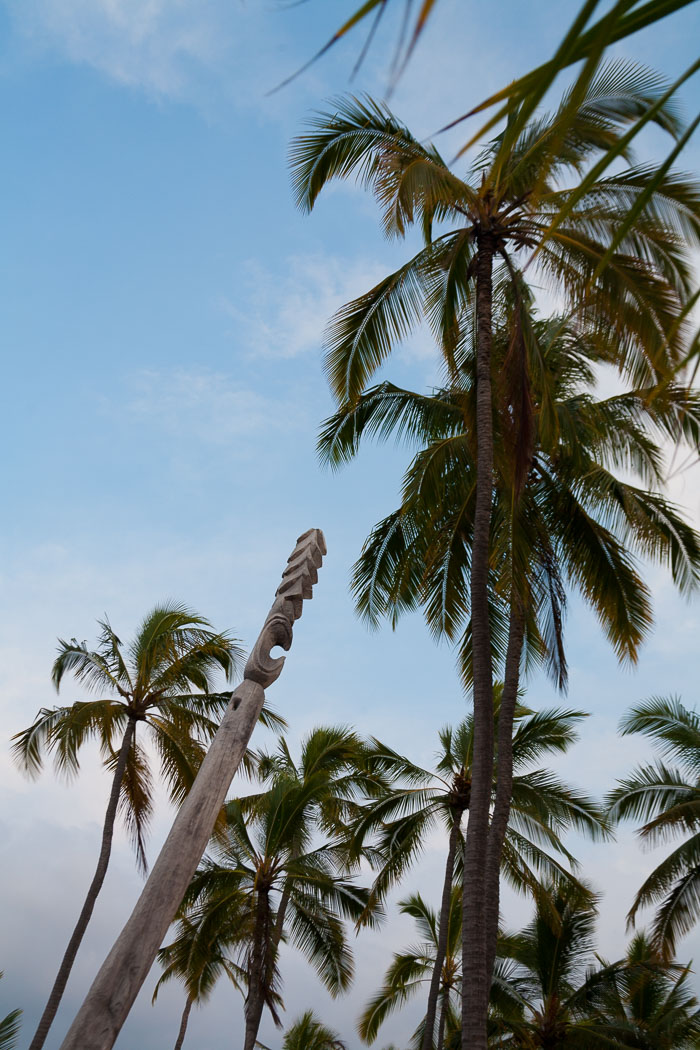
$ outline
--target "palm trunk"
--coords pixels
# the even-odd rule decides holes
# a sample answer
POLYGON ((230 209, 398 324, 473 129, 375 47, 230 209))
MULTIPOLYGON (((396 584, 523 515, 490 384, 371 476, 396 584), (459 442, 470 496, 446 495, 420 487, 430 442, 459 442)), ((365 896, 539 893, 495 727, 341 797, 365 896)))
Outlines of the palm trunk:
POLYGON ((438 1035, 437 1050, 443 1050, 447 1015, 449 1000, 450 988, 446 986, 443 992, 439 1024, 438 1035))
POLYGON ((261 887, 257 890, 258 895, 248 980, 248 993, 245 1004, 245 1037, 243 1050, 254 1050, 265 1001, 265 989, 264 985, 268 969, 267 964, 269 955, 270 927, 269 904, 269 890, 265 887, 261 887))
POLYGON ((454 813, 454 822, 450 834, 439 921, 435 963, 431 979, 421 1050, 432 1050, 434 1032, 443 966, 446 954, 449 929, 449 921, 456 850, 459 837, 461 810, 454 813))
POLYGON ((471 609, 474 715, 474 753, 469 813, 464 855, 462 951, 463 955, 462 1050, 486 1050, 486 1027, 488 992, 485 913, 485 868, 493 771, 493 680, 488 609, 488 582, 491 510, 493 489, 493 451, 491 373, 492 319, 492 268, 495 245, 492 236, 481 233, 478 240, 476 266, 477 347, 476 380, 477 472, 471 570, 471 609))
POLYGON ((181 1050, 183 1045, 187 1028, 190 1012, 194 1001, 192 997, 188 995, 184 1009, 182 1014, 180 1028, 174 1048, 174 1050, 181 1050))
POLYGON ((123 737, 113 778, 103 829, 101 846, 97 866, 78 920, 68 944, 46 1006, 28 1050, 41 1050, 58 1009, 79 948, 94 909, 95 903, 104 881, 110 858, 114 827, 122 782, 135 731, 135 720, 130 717, 123 737))
POLYGON ((498 727, 497 773, 495 797, 489 837, 486 865, 486 891, 485 908, 487 927, 488 980, 490 986, 497 948, 500 890, 500 868, 503 845, 510 813, 513 777, 513 725, 519 682, 524 633, 523 615, 519 605, 514 598, 511 611, 504 681, 498 727))

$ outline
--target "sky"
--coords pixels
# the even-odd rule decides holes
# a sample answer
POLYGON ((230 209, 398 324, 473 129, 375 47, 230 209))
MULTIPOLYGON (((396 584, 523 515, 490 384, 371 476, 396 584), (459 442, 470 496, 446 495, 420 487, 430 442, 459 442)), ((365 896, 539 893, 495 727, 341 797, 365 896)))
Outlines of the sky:
MULTIPOLYGON (((0 840, 1 844, 0 1016, 17 1005, 24 1010, 24 1045, 33 1032, 96 861, 108 782, 93 751, 86 749, 79 778, 67 784, 47 769, 36 782, 27 781, 9 760, 9 738, 56 698, 49 679, 58 636, 94 640, 96 620, 107 613, 117 633, 127 638, 152 604, 170 598, 184 602, 250 645, 257 635, 296 537, 311 526, 324 529, 329 550, 312 602, 307 602, 283 673, 268 699, 288 720, 293 745, 315 724, 346 724, 381 738, 426 766, 432 762, 440 726, 460 720, 466 708, 449 648, 434 644, 418 615, 372 634, 356 617, 348 590, 349 571, 371 526, 394 507, 408 450, 367 447, 355 463, 336 475, 320 467, 314 450, 318 425, 333 410, 321 364, 324 325, 336 308, 367 289, 405 257, 407 245, 383 241, 373 202, 355 185, 333 185, 309 218, 294 210, 286 162, 289 141, 323 100, 348 90, 386 93, 390 23, 353 82, 349 77, 362 40, 353 37, 280 92, 269 92, 326 41, 352 3, 309 0, 303 4, 231 0, 0 0, 0 103, 2 127, 0 285, 3 344, 4 511, 0 539, 0 840)), ((657 623, 635 670, 619 667, 591 615, 574 600, 566 623, 571 682, 566 704, 590 713, 578 743, 558 769, 572 782, 600 796, 647 751, 641 742, 616 736, 618 719, 631 704, 651 695, 677 694, 691 707, 697 703, 699 606, 679 599, 665 573, 650 568, 657 623)), ((392 94, 392 108, 423 137, 552 53, 578 3, 442 0, 406 73, 392 94)), ((311 1005, 356 1050, 355 1021, 395 951, 413 939, 412 927, 393 912, 384 929, 354 941, 357 977, 350 994, 333 1002, 298 956, 283 957, 286 1017, 291 1021, 311 1005)), ((104 888, 46 1047, 55 1050, 141 888, 127 840, 119 831, 104 888)), ((641 852, 629 828, 610 846, 572 841, 584 874, 602 893, 599 946, 609 958, 622 954, 631 895, 660 856, 641 852)), ((168 1050, 177 1034, 183 992, 173 984, 150 1006, 155 968, 116 1045, 122 1050, 168 1050)), ((617 51, 671 74, 696 55, 700 13, 696 5, 617 51)), ((203 1050, 239 1045, 243 1004, 234 989, 221 985, 205 1008, 194 1011, 188 1043, 203 1050)), ((423 390, 437 379, 435 351, 423 334, 399 350, 383 374, 400 384, 423 390)), ((404 891, 420 890, 437 905, 445 845, 436 834, 404 891)), ((700 525, 697 470, 676 475, 670 493, 700 525)), ((377 1045, 405 1043, 420 1014, 417 1006, 387 1022, 377 1045)), ((147 852, 153 860, 173 817, 161 792, 147 852)), ((541 676, 528 683, 527 703, 535 708, 560 702, 541 676)), ((526 920, 528 905, 507 895, 504 909, 510 926, 526 920)), ((684 939, 680 955, 700 959, 700 930, 684 939)), ((282 1039, 266 1019, 260 1038, 275 1049, 282 1039)), ((700 150, 691 143, 683 165, 697 172, 700 150)), ((666 144, 651 136, 645 157, 653 161, 666 144)), ((67 704, 81 695, 69 681, 60 696, 67 704)), ((689 114, 700 93, 696 83, 684 97, 689 114)), ((263 730, 254 743, 273 744, 263 730)))

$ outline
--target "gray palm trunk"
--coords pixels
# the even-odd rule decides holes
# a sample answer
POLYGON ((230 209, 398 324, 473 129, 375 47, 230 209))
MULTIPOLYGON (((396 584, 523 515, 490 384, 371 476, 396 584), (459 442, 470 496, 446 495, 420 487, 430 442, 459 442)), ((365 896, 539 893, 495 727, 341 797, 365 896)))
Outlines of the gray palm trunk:
POLYGON ((491 982, 497 947, 500 894, 500 870, 503 847, 511 809, 513 777, 513 725, 519 684, 524 632, 524 623, 521 610, 514 599, 510 619, 504 683, 499 714, 496 787, 486 861, 486 889, 485 910, 487 926, 487 979, 491 982))
POLYGON ((110 858, 114 827, 121 788, 129 753, 135 733, 135 718, 130 715, 120 749, 112 783, 103 829, 101 846, 96 869, 77 922, 63 957, 50 995, 36 1031, 28 1050, 41 1050, 45 1041, 58 1009, 78 951, 94 909, 96 901, 104 881, 110 858))
POLYGON ((471 610, 474 716, 474 750, 470 805, 464 852, 462 953, 463 957, 462 1022, 462 1050, 486 1050, 489 981, 487 973, 487 928, 485 912, 485 874, 493 769, 493 678, 489 624, 488 579, 491 511, 493 488, 493 450, 491 372, 492 326, 492 268, 496 244, 492 233, 480 231, 477 237, 476 273, 477 345, 476 378, 477 472, 471 571, 471 610))
POLYGON ((442 996, 441 1008, 438 1032, 437 1050, 443 1050, 447 1016, 449 1001, 450 988, 447 986, 443 989, 442 996))
POLYGON ((256 912, 248 978, 248 993, 245 1004, 245 1031, 244 1050, 254 1050, 266 997, 265 984, 271 972, 271 963, 274 952, 272 941, 274 930, 271 926, 269 891, 268 886, 259 886, 257 893, 256 912))
POLYGON ((183 1045, 187 1029, 191 1009, 194 1001, 192 997, 188 995, 183 1011, 179 1030, 176 1042, 174 1046, 174 1050, 181 1050, 183 1045))
POLYGON ((421 1050, 432 1050, 434 1033, 442 974, 447 948, 455 858, 459 837, 462 808, 454 811, 454 822, 450 833, 441 904, 438 923, 438 933, 435 960, 431 980, 421 1050))

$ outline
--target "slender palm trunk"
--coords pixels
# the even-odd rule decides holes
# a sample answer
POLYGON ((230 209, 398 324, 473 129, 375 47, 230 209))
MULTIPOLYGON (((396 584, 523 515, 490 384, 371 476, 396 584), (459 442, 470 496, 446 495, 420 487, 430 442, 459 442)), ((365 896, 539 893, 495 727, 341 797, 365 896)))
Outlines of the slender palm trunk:
POLYGON ((450 988, 447 985, 443 990, 440 1016, 438 1032, 438 1040, 436 1050, 443 1050, 445 1034, 447 1015, 449 1003, 450 988))
POLYGON ((450 834, 438 928, 435 963, 432 974, 421 1050, 432 1050, 435 1025, 442 973, 447 947, 455 857, 459 838, 460 824, 462 812, 459 810, 454 813, 454 821, 450 834))
POLYGON ((115 821, 122 782, 135 731, 135 720, 130 717, 123 737, 113 778, 103 829, 101 846, 97 866, 82 909, 62 960, 51 992, 37 1029, 28 1050, 41 1050, 60 1004, 76 956, 94 909, 95 903, 104 881, 110 857, 115 821))
POLYGON ((190 1013, 194 1001, 192 997, 188 995, 184 1009, 182 1014, 180 1027, 175 1045, 173 1050, 181 1050, 183 1045, 187 1028, 190 1013))
POLYGON ((462 1016, 462 1050, 486 1050, 486 1023, 489 986, 487 976, 485 902, 485 868, 493 771, 493 680, 488 609, 488 580, 491 512, 493 488, 493 447, 491 379, 492 313, 492 269, 495 246, 492 236, 481 233, 478 240, 476 269, 477 351, 476 399, 477 465, 475 508, 471 571, 471 615, 473 662, 474 730, 474 754, 469 814, 464 853, 463 925, 462 934, 463 970, 462 1016))
POLYGON ((524 633, 524 621, 519 602, 514 598, 511 610, 505 672, 498 726, 497 763, 497 773, 494 805, 489 836, 486 864, 486 891, 485 908, 487 927, 487 941, 488 977, 490 985, 497 948, 500 893, 500 868, 503 846, 511 808, 513 773, 513 725, 519 682, 524 633))
POLYGON ((265 1001, 265 979, 267 975, 270 937, 269 893, 268 887, 260 886, 257 892, 256 914, 249 970, 249 986, 245 1004, 245 1038, 243 1050, 254 1050, 265 1001))

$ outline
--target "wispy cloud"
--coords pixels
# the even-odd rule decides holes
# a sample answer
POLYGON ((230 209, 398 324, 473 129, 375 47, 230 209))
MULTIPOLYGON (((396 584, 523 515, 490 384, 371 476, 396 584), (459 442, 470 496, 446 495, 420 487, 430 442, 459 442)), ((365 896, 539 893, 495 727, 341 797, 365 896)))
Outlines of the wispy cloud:
POLYGON ((239 50, 240 38, 250 27, 251 21, 237 3, 223 4, 218 0, 4 0, 16 31, 30 47, 56 54, 64 60, 92 67, 116 82, 148 91, 158 96, 183 97, 200 77, 223 70, 239 50))
POLYGON ((244 271, 240 293, 224 301, 223 308, 235 320, 237 341, 245 353, 279 358, 290 358, 320 349, 327 324, 334 312, 345 303, 365 292, 386 274, 380 265, 362 260, 354 261, 320 254, 289 257, 286 261, 285 274, 281 277, 256 261, 249 261, 244 271))
POLYGON ((288 411, 280 403, 239 385, 227 373, 192 369, 158 370, 143 369, 130 377, 126 408, 128 414, 143 424, 154 426, 169 435, 178 435, 186 439, 217 445, 227 445, 243 436, 276 429, 282 419, 289 425, 288 411))

